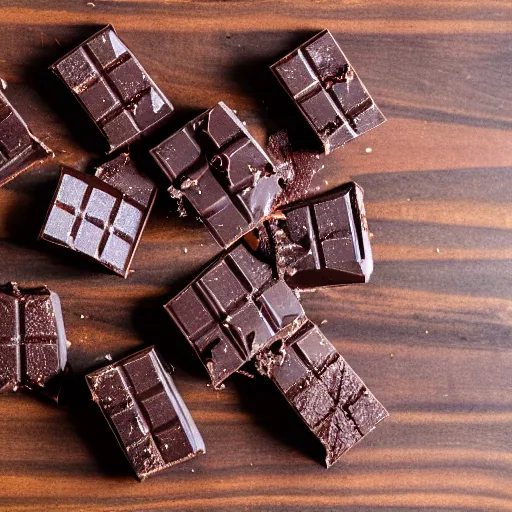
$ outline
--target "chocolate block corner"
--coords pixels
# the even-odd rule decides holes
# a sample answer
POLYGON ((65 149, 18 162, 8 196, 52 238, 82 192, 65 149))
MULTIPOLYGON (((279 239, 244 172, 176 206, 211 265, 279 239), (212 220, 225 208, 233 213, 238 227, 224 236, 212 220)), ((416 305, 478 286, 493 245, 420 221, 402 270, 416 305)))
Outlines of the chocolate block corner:
POLYGON ((328 468, 338 461, 341 456, 375 428, 383 420, 389 416, 388 412, 367 388, 360 378, 314 324, 307 322, 302 328, 290 337, 256 356, 256 366, 261 373, 270 378, 299 416, 323 445, 326 451, 326 464, 328 468))
POLYGON ((59 183, 40 234, 40 239, 62 246, 82 254, 100 263, 112 271, 126 278, 129 274, 132 261, 154 202, 156 194, 156 186, 138 172, 127 156, 122 154, 98 168, 96 177, 67 167, 62 167, 59 183))
POLYGON ((173 112, 174 107, 149 76, 135 56, 119 38, 113 26, 108 25, 49 67, 64 83, 76 97, 109 144, 109 152, 119 149, 139 139, 162 125, 173 112))
POLYGON ((271 267, 254 257, 243 244, 237 244, 233 249, 213 262, 204 272, 174 298, 166 304, 165 309, 178 326, 207 369, 214 387, 219 388, 225 380, 275 340, 299 328, 305 318, 301 304, 294 293, 283 280, 276 279, 273 275, 271 267))
POLYGON ((19 288, 15 282, 0 286, 0 391, 15 391, 21 388, 39 390, 57 400, 60 389, 60 382, 67 363, 67 344, 59 296, 44 286, 35 288, 19 288))
POLYGON ((27 125, 15 109, 7 99, 5 95, 0 90, 0 187, 20 174, 26 171, 31 167, 42 162, 47 158, 54 156, 53 152, 37 138, 33 135, 27 125))
POLYGON ((154 348, 150 347, 87 375, 86 380, 93 398, 105 417, 139 480, 143 480, 147 477, 206 452, 204 442, 191 416, 172 379, 165 370, 154 348))
POLYGON ((252 229, 261 221, 270 215, 276 199, 281 192, 279 177, 275 172, 273 164, 263 150, 231 109, 221 102, 186 125, 180 130, 151 150, 151 154, 171 185, 171 190, 185 197, 200 216, 209 231, 220 246, 225 249, 252 229))
POLYGON ((270 67, 281 84, 294 101, 323 144, 326 154, 383 123, 386 119, 373 100, 329 30, 324 30, 270 67))

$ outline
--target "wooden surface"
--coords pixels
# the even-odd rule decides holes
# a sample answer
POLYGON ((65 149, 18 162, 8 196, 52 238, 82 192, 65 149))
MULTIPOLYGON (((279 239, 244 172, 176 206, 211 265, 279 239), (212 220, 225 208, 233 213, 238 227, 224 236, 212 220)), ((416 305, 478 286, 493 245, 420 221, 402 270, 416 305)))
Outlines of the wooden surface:
POLYGON ((291 0, 287 1, 83 0, 0 1, 0 74, 9 84, 6 94, 35 131, 56 153, 56 160, 0 188, 0 281, 44 282, 61 295, 74 375, 60 407, 23 394, 0 396, 0 510, 5 511, 287 511, 499 511, 512 510, 512 206, 512 3, 505 0, 423 1, 291 0), (196 221, 177 219, 172 202, 162 192, 134 261, 135 273, 126 280, 35 240, 57 180, 60 161, 84 170, 102 158, 98 140, 80 109, 45 69, 65 51, 110 21, 178 109, 174 127, 221 99, 237 110, 261 139, 280 122, 276 111, 269 107, 283 97, 266 66, 323 27, 331 29, 390 121, 333 154, 315 185, 323 189, 353 178, 365 188, 369 223, 374 236, 375 274, 367 286, 318 291, 304 296, 305 310, 327 335, 391 413, 391 417, 328 472, 322 467, 320 446, 275 391, 261 379, 233 378, 222 393, 207 387, 207 375, 163 311, 162 304, 216 254, 216 247, 196 221), (106 353, 116 357, 153 342, 159 345, 175 367, 174 377, 204 437, 208 454, 139 484, 82 385, 83 372, 104 364, 106 353))

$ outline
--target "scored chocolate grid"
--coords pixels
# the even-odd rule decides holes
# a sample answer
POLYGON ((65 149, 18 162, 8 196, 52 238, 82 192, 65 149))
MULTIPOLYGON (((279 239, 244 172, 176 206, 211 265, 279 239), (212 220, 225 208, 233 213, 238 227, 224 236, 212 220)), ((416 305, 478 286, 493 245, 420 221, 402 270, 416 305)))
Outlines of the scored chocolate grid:
MULTIPOLYGON (((16 350, 16 383, 23 384, 26 379, 27 373, 27 369, 26 362, 27 358, 26 349, 27 342, 26 327, 26 299, 33 296, 30 294, 22 294, 18 297, 4 293, 2 295, 11 299, 15 306, 14 312, 15 322, 15 335, 14 340, 11 338, 11 343, 4 344, 4 346, 15 346, 16 350)), ((38 333, 37 340, 44 340, 43 343, 38 342, 37 345, 55 346, 55 334, 46 334, 38 333)), ((50 295, 44 299, 50 301, 50 295)), ((40 295, 33 295, 37 297, 40 295)))
MULTIPOLYGON (((172 402, 162 382, 159 382, 149 389, 138 395, 129 375, 124 368, 124 364, 114 366, 118 372, 121 379, 127 395, 131 400, 133 410, 136 417, 142 421, 144 425, 144 429, 146 433, 142 434, 141 438, 136 440, 131 443, 124 445, 127 449, 141 444, 145 442, 150 438, 154 447, 157 451, 162 459, 165 460, 154 437, 157 434, 165 432, 181 421, 177 411, 175 410, 175 417, 173 420, 161 425, 156 429, 152 431, 151 424, 151 419, 147 414, 143 407, 139 405, 142 401, 155 397, 164 391, 171 404, 172 402)), ((153 369, 158 373, 156 366, 150 354, 148 353, 139 358, 131 360, 126 362, 133 362, 144 358, 149 360, 153 369)), ((110 415, 112 419, 118 413, 110 415)), ((131 455, 127 452, 129 457, 131 455)))
MULTIPOLYGON (((123 201, 133 206, 139 211, 141 211, 139 205, 126 196, 114 196, 108 193, 109 197, 113 197, 115 201, 110 212, 109 218, 105 221, 94 218, 86 213, 87 206, 94 190, 102 190, 83 180, 78 180, 86 184, 87 187, 83 195, 81 203, 78 209, 57 199, 55 201, 54 206, 63 210, 73 215, 75 220, 71 230, 71 236, 73 244, 84 219, 104 231, 101 241, 98 247, 98 257, 101 257, 109 238, 113 233, 120 238, 131 245, 133 244, 134 238, 120 230, 113 224, 123 201)), ((74 179, 80 179, 72 174, 63 174, 63 176, 69 176, 74 179)))
POLYGON ((388 416, 387 411, 368 390, 363 382, 316 326, 309 324, 287 347, 289 364, 293 366, 293 359, 289 355, 291 350, 303 365, 307 372, 306 376, 297 378, 283 393, 309 427, 318 437, 326 447, 327 455, 326 461, 328 465, 332 464, 344 453, 371 431, 382 420, 388 416), (301 410, 301 393, 307 394, 306 401, 310 404, 326 395, 331 397, 332 405, 327 408, 320 401, 314 409, 301 410), (310 354, 300 346, 300 342, 312 335, 319 345, 310 354), (341 437, 331 438, 332 432, 336 433, 340 426, 340 412, 345 424, 341 437), (323 360, 309 361, 307 357, 317 359, 319 346, 323 347, 320 351, 323 355, 323 360), (319 391, 318 385, 323 389, 323 393, 319 391), (333 390, 333 383, 338 385, 333 390), (307 393, 312 390, 312 395, 307 393))
MULTIPOLYGON (((190 174, 197 170, 200 170, 202 165, 201 156, 205 158, 207 162, 208 168, 215 179, 224 192, 225 196, 223 203, 231 201, 247 223, 253 222, 253 216, 249 208, 239 196, 245 187, 233 193, 229 190, 228 178, 223 176, 222 171, 218 169, 222 164, 222 155, 229 152, 230 149, 242 141, 246 141, 247 146, 256 144, 252 137, 247 131, 241 122, 238 122, 231 118, 232 122, 240 130, 237 134, 226 142, 221 147, 217 147, 214 141, 207 132, 202 129, 202 125, 209 123, 209 113, 214 110, 211 109, 202 115, 196 120, 189 123, 180 131, 184 132, 188 137, 197 144, 199 153, 197 160, 188 166, 180 170, 179 174, 176 179, 179 180, 185 173, 190 174)), ((172 176, 172 170, 163 158, 159 158, 159 162, 168 169, 168 174, 172 176)), ((157 149, 165 147, 166 141, 155 149, 157 149)), ((271 164, 263 153, 261 157, 266 159, 269 166, 271 164)), ((217 212, 214 211, 204 219, 207 221, 209 217, 217 212)), ((213 108, 222 108, 221 106, 217 105, 213 108)), ((154 154, 158 154, 157 150, 154 154)))
MULTIPOLYGON (((349 115, 352 111, 345 112, 338 97, 331 88, 325 87, 322 79, 315 71, 313 67, 313 61, 307 52, 303 52, 302 47, 291 55, 289 60, 297 55, 315 80, 315 82, 305 89, 292 97, 302 107, 302 103, 324 91, 328 94, 329 98, 334 102, 333 109, 335 113, 341 120, 341 125, 345 125, 350 134, 353 138, 357 137, 353 121, 354 115, 349 115)), ((329 125, 322 131, 328 132, 330 128, 329 125)), ((372 103, 370 98, 370 105, 362 109, 361 112, 367 109, 372 103)))
MULTIPOLYGON (((335 238, 338 233, 340 233, 339 229, 335 226, 332 233, 326 237, 321 237, 319 233, 319 226, 315 207, 323 203, 305 205, 304 209, 307 214, 307 227, 308 237, 311 243, 310 248, 311 248, 316 268, 319 269, 326 268, 326 264, 322 242, 330 237, 335 238)), ((350 228, 350 237, 356 260, 360 260, 360 250, 358 238, 358 233, 355 225, 351 201, 348 193, 341 198, 345 202, 346 211, 350 228)))
MULTIPOLYGON (((90 49, 86 43, 80 47, 94 64, 93 69, 97 74, 90 80, 83 85, 85 86, 81 93, 83 92, 103 79, 108 90, 120 105, 114 107, 100 118, 93 116, 98 124, 103 127, 109 121, 115 118, 120 112, 125 111, 140 131, 144 129, 138 125, 131 111, 128 107, 134 103, 139 98, 150 91, 154 87, 150 84, 144 89, 138 92, 126 102, 123 98, 122 95, 118 92, 114 82, 110 77, 108 71, 114 70, 128 60, 135 59, 128 49, 113 62, 107 66, 103 67, 94 53, 90 49)), ((80 98, 80 94, 76 95, 80 98)))
MULTIPOLYGON (((265 306, 258 300, 262 293, 272 285, 269 282, 273 284, 274 280, 272 276, 255 291, 253 291, 253 286, 247 279, 234 262, 229 254, 221 261, 225 262, 228 268, 233 274, 237 280, 246 291, 246 294, 241 297, 227 308, 221 303, 222 313, 215 305, 215 301, 218 300, 213 293, 208 290, 206 286, 202 283, 202 279, 199 279, 190 285, 205 308, 214 320, 202 328, 191 340, 194 344, 212 329, 216 324, 226 336, 243 360, 251 356, 247 349, 245 341, 237 330, 230 324, 229 319, 232 315, 243 308, 246 304, 253 303, 261 314, 266 322, 269 328, 274 334, 280 329, 275 320, 265 306)), ((208 345, 209 349, 216 341, 214 337, 208 345)), ((207 276, 208 273, 203 276, 203 278, 207 276)))

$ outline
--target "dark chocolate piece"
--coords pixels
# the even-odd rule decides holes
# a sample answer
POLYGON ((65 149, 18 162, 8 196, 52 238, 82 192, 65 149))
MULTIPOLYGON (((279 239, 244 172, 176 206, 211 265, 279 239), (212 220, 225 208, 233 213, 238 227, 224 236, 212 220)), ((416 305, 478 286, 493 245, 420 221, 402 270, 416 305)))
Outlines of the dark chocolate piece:
POLYGON ((283 280, 273 278, 271 267, 255 258, 241 243, 222 256, 209 266, 205 271, 164 307, 177 324, 204 364, 211 378, 214 387, 218 388, 226 378, 235 372, 255 355, 274 341, 299 328, 304 320, 304 312, 296 296, 283 280))
POLYGON ((279 180, 269 159, 232 110, 221 102, 188 124, 151 151, 153 157, 172 184, 170 191, 175 197, 177 193, 184 196, 195 209, 219 245, 225 248, 249 231, 260 221, 270 215, 276 197, 281 191, 279 180))
POLYGON ((154 348, 150 347, 126 358, 87 375, 86 379, 93 398, 103 413, 139 480, 143 480, 153 474, 205 452, 204 442, 190 414, 171 377, 165 370, 154 348))
POLYGON ((44 224, 40 234, 40 238, 69 248, 92 258, 123 277, 128 277, 131 263, 156 196, 156 187, 150 180, 139 174, 133 163, 126 154, 122 154, 97 169, 96 177, 62 166, 61 177, 44 224))
POLYGON ((9 102, 3 93, 0 91, 0 187, 31 167, 44 161, 46 158, 54 156, 53 152, 30 132, 28 127, 19 114, 9 102))
POLYGON ((300 289, 368 282, 373 269, 373 261, 368 228, 363 200, 363 189, 353 182, 323 194, 282 209, 283 217, 270 220, 265 226, 275 258, 278 274, 283 277, 291 287, 300 289))
POLYGON ((332 35, 328 30, 324 30, 272 66, 271 69, 285 89, 295 102, 323 144, 326 154, 347 142, 383 123, 386 119, 376 105, 332 35))
POLYGON ((309 322, 293 336, 258 355, 256 365, 261 373, 271 378, 290 404, 325 447, 327 468, 337 462, 342 455, 375 428, 377 424, 389 415, 387 411, 368 389, 357 375, 315 325, 309 322))
POLYGON ((66 366, 67 356, 67 344, 59 296, 45 287, 26 289, 20 289, 15 282, 0 286, 0 391, 15 391, 20 388, 43 391, 56 400, 60 389, 60 381, 66 366))
POLYGON ((137 140, 162 124, 173 112, 174 107, 152 80, 132 53, 119 38, 112 26, 108 25, 55 63, 50 68, 66 85, 74 94, 107 140, 111 152, 137 140))

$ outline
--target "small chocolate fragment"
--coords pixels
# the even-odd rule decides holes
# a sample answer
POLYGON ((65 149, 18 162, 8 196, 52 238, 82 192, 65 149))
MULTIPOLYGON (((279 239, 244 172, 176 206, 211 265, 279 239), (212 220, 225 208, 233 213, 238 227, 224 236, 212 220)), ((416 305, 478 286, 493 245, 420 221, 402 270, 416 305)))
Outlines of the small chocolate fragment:
POLYGON ((54 156, 53 152, 30 132, 28 127, 19 114, 9 102, 3 93, 0 91, 0 187, 31 167, 44 161, 46 158, 54 156))
POLYGON ((140 174, 133 163, 126 154, 122 154, 97 169, 96 177, 62 166, 61 178, 40 234, 40 238, 84 254, 97 261, 116 273, 126 278, 129 274, 130 266, 156 196, 156 186, 148 179, 140 174))
POLYGON ((87 375, 86 380, 93 398, 103 413, 139 480, 143 480, 153 474, 205 452, 204 442, 190 414, 171 377, 165 370, 154 348, 150 347, 87 375))
POLYGON ((328 30, 324 30, 273 65, 271 69, 287 92, 293 99, 323 144, 326 154, 351 140, 383 123, 386 119, 376 105, 332 35, 328 30))
POLYGON ((174 197, 178 194, 183 195, 199 214, 202 220, 220 246, 226 248, 252 229, 259 222, 270 215, 276 197, 281 191, 279 180, 269 159, 232 110, 221 102, 186 125, 151 151, 153 157, 172 185, 169 190, 174 197))
POLYGON ((179 327, 206 367, 215 388, 219 388, 223 381, 240 368, 260 351, 267 347, 274 341, 298 329, 304 320, 304 312, 295 294, 284 281, 273 278, 271 267, 255 258, 242 244, 238 244, 231 251, 217 259, 197 278, 164 307, 179 327))
POLYGON ((0 391, 15 391, 20 388, 39 390, 57 400, 60 389, 61 379, 66 366, 67 356, 67 344, 59 296, 44 286, 36 288, 20 289, 15 282, 0 286, 0 391))
POLYGON ((66 85, 80 102, 108 142, 111 152, 135 141, 160 126, 172 114, 174 107, 152 80, 132 53, 119 38, 112 26, 108 25, 49 67, 66 85))
POLYGON ((292 142, 290 134, 287 130, 283 129, 269 136, 266 149, 269 155, 273 160, 275 164, 277 172, 283 181, 283 189, 275 204, 275 208, 284 205, 304 199, 307 195, 314 177, 321 167, 320 160, 320 153, 310 148, 307 148, 292 142))
POLYGON ((342 455, 375 428, 377 424, 389 415, 387 411, 367 388, 357 375, 315 325, 309 321, 293 336, 256 356, 256 366, 261 373, 271 378, 290 404, 325 447, 327 468, 337 462, 342 455))
POLYGON ((265 224, 266 232, 261 231, 264 244, 267 236, 274 254, 278 275, 282 276, 291 287, 300 289, 368 282, 373 269, 373 261, 368 228, 363 200, 363 189, 353 182, 323 194, 282 209, 282 217, 276 217, 265 224))

